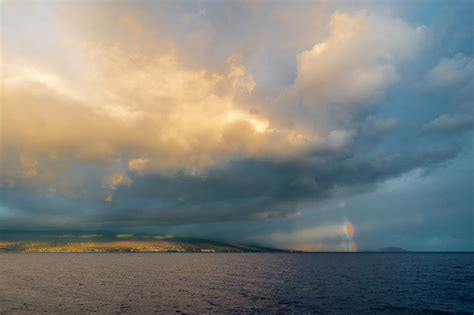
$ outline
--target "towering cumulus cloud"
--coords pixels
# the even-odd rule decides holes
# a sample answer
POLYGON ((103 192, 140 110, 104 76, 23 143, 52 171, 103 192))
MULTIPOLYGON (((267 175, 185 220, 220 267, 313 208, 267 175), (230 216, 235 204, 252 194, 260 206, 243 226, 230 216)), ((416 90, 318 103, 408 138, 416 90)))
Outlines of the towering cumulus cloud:
POLYGON ((316 130, 326 131, 343 126, 351 126, 352 118, 359 111, 372 105, 381 99, 386 88, 399 81, 396 65, 405 59, 414 58, 427 42, 428 34, 425 26, 413 27, 400 20, 374 16, 363 12, 358 12, 353 15, 337 12, 332 15, 329 25, 329 36, 309 49, 297 54, 297 77, 294 83, 282 96, 283 106, 287 107, 287 111, 295 116, 295 123, 307 125, 316 130), (295 112, 295 106, 301 109, 295 112))
MULTIPOLYGON (((266 220, 298 216, 302 203, 327 201, 340 189, 370 189, 377 184, 419 168, 426 170, 456 156, 459 151, 457 146, 427 146, 422 150, 389 150, 380 142, 396 130, 402 117, 381 111, 388 91, 403 82, 402 68, 416 60, 430 45, 430 28, 375 11, 338 9, 321 19, 317 37, 301 33, 304 45, 281 58, 294 65, 290 74, 294 78, 275 92, 258 73, 264 66, 254 64, 262 56, 273 52, 254 46, 266 38, 268 25, 282 24, 291 28, 292 19, 281 20, 280 5, 266 4, 270 16, 259 19, 260 5, 242 3, 239 9, 249 13, 249 22, 262 31, 241 36, 219 26, 226 10, 214 3, 187 6, 168 3, 68 4, 54 3, 27 5, 7 1, 3 6, 5 20, 2 56, 0 228, 35 227, 59 227, 63 228, 157 226, 242 220, 266 220)), ((453 60, 443 59, 426 75, 428 83, 442 85, 468 77, 467 57, 457 54, 453 60), (449 70, 452 74, 447 78, 442 75, 449 70)), ((467 125, 467 113, 418 124, 427 130, 454 129, 456 124, 467 125)), ((302 233, 272 234, 272 241, 291 236, 290 245, 302 233)), ((340 225, 330 226, 331 235, 341 233, 340 225)), ((280 67, 276 63, 265 65, 270 68, 280 67)), ((286 38, 281 38, 279 45, 285 45, 286 38)), ((306 239, 314 234, 304 232, 306 239)))

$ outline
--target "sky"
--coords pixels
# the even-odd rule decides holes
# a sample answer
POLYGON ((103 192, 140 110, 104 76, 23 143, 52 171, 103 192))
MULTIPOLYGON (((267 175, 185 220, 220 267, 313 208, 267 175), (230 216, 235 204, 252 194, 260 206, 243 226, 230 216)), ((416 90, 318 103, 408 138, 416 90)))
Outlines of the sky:
POLYGON ((0 202, 0 230, 31 230, 43 229, 112 230, 159 233, 301 250, 356 250, 395 246, 411 250, 456 251, 474 250, 474 169, 473 158, 474 89, 474 10, 472 1, 130 1, 5 1, 0 2, 1 15, 0 202))

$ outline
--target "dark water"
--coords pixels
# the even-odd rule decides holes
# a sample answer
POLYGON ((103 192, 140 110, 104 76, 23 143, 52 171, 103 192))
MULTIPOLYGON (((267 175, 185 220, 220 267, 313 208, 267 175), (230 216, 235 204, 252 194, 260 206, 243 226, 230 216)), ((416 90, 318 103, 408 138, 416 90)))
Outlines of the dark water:
POLYGON ((195 313, 295 313, 402 313, 448 311, 473 313, 474 309, 474 254, 253 254, 0 254, 0 313, 23 312, 87 313, 91 312, 110 313, 174 313, 178 312, 195 313))

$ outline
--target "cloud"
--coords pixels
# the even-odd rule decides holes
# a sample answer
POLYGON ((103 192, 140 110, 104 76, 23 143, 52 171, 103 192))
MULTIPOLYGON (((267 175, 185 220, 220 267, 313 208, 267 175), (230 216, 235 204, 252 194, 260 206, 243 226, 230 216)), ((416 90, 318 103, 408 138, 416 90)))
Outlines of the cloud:
POLYGON ((469 114, 444 114, 431 121, 424 125, 423 124, 422 130, 428 132, 450 132, 466 130, 474 128, 474 116, 469 114))
POLYGON ((311 48, 300 53, 297 57, 297 77, 293 86, 283 93, 280 100, 287 108, 286 117, 294 117, 296 126, 304 122, 306 126, 320 131, 329 130, 335 125, 343 126, 352 123, 352 114, 373 104, 383 96, 385 89, 398 81, 397 65, 400 61, 414 58, 419 51, 425 46, 429 37, 425 26, 414 27, 400 20, 387 17, 381 17, 361 12, 351 15, 340 12, 336 12, 332 15, 330 23, 330 35, 324 40, 317 43, 311 48))
POLYGON ((450 58, 443 58, 425 75, 425 84, 431 88, 446 88, 458 85, 462 83, 466 83, 470 82, 472 89, 472 82, 474 75, 474 62, 473 58, 461 53, 459 53, 450 58))
POLYGON ((297 130, 274 129, 266 118, 241 108, 240 103, 254 88, 252 78, 245 73, 245 68, 230 59, 222 73, 210 73, 202 69, 189 69, 180 64, 173 53, 134 57, 117 48, 111 49, 100 46, 90 46, 88 52, 94 56, 97 70, 86 85, 81 84, 78 91, 59 78, 53 81, 43 71, 41 76, 33 76, 28 72, 14 78, 5 76, 2 111, 3 122, 1 150, 6 154, 29 154, 56 160, 66 158, 86 162, 116 164, 127 163, 131 169, 151 169, 165 171, 187 170, 193 172, 235 158, 266 156, 285 157, 305 149, 308 145, 307 137, 297 130))
MULTIPOLYGON (((418 168, 427 171, 456 156, 459 151, 451 149, 428 151, 410 156, 374 156, 369 159, 334 155, 324 156, 309 156, 303 159, 287 161, 249 160, 234 161, 229 164, 194 175, 184 172, 173 175, 154 173, 129 172, 126 176, 118 173, 107 180, 105 188, 97 180, 101 178, 93 168, 83 179, 79 188, 72 189, 70 195, 43 192, 33 185, 18 185, 4 189, 4 204, 17 209, 17 214, 27 216, 32 220, 25 224, 32 224, 37 226, 62 224, 74 227, 87 226, 123 226, 168 225, 245 220, 263 220, 292 217, 297 214, 299 203, 306 201, 318 202, 329 198, 337 189, 358 187, 374 188, 376 184, 418 168)), ((11 220, 5 224, 14 225, 15 221, 11 220)))
MULTIPOLYGON (((2 59, 2 130, 0 148, 2 207, 0 227, 74 227, 167 225, 244 220, 264 220, 295 217, 300 203, 308 201, 319 202, 331 197, 338 189, 360 187, 371 189, 386 180, 416 169, 431 170, 457 155, 457 148, 440 150, 391 154, 358 145, 364 137, 385 134, 397 128, 398 120, 376 115, 375 108, 387 89, 399 80, 398 64, 416 56, 425 45, 428 31, 422 26, 416 27, 398 19, 361 12, 352 15, 336 11, 331 17, 327 36, 316 36, 307 48, 287 58, 296 61, 295 81, 273 95, 261 95, 249 65, 240 58, 242 51, 235 51, 212 63, 188 62, 193 54, 180 52, 178 42, 184 41, 203 55, 217 30, 201 16, 181 14, 174 29, 204 28, 189 40, 176 38, 159 28, 153 28, 140 19, 148 12, 135 12, 127 6, 118 6, 109 12, 107 5, 89 16, 90 6, 75 5, 64 12, 62 7, 52 11, 60 15, 51 29, 60 29, 48 51, 37 58, 6 45, 2 59)), ((47 37, 51 32, 37 32, 47 37)))
MULTIPOLYGON (((391 66, 393 60, 410 56, 418 49, 412 42, 411 33, 417 38, 423 34, 423 30, 415 29, 397 20, 387 22, 362 13, 352 16, 336 12, 331 19, 331 35, 327 40, 300 54, 297 79, 292 89, 305 98, 310 94, 306 86, 318 91, 315 95, 327 95, 311 104, 315 111, 300 118, 303 122, 309 117, 330 124, 324 133, 294 125, 286 127, 273 119, 275 114, 249 97, 255 89, 255 83, 243 65, 239 63, 238 54, 231 55, 218 72, 186 66, 174 51, 146 50, 131 50, 124 45, 119 34, 114 32, 106 41, 103 34, 89 34, 93 31, 71 32, 83 40, 76 42, 66 41, 61 48, 72 55, 84 66, 70 75, 47 65, 7 53, 4 77, 2 153, 5 157, 3 162, 7 170, 3 180, 11 183, 24 177, 25 157, 21 172, 17 165, 20 156, 28 156, 35 161, 30 167, 29 177, 36 177, 33 181, 45 179, 51 187, 54 181, 64 177, 80 165, 101 164, 108 173, 105 177, 128 170, 155 171, 169 174, 183 170, 194 174, 233 160, 248 159, 291 159, 312 152, 338 152, 349 148, 357 134, 353 125, 343 129, 336 121, 328 119, 325 107, 331 100, 329 89, 349 91, 343 103, 357 104, 359 100, 354 93, 367 94, 361 86, 350 88, 339 81, 345 76, 358 73, 356 69, 391 66), (394 44, 372 34, 375 26, 386 27, 388 31, 407 39, 394 44), (319 84, 326 70, 327 84, 319 84), (358 53, 353 56, 346 55, 347 49, 358 53), (336 60, 344 60, 345 66, 340 66, 336 60), (363 56, 365 50, 370 51, 370 56, 363 56)), ((113 11, 120 22, 117 26, 133 32, 138 37, 148 38, 149 34, 130 12, 113 11)), ((295 109, 289 117, 306 113, 295 109)), ((380 91, 381 87, 367 89, 372 94, 380 91)), ((285 108, 292 108, 289 101, 285 108)))
POLYGON ((388 118, 378 117, 371 115, 366 117, 366 118, 361 124, 360 128, 363 133, 369 137, 380 137, 390 132, 391 132, 397 128, 399 124, 398 120, 392 117, 388 118))

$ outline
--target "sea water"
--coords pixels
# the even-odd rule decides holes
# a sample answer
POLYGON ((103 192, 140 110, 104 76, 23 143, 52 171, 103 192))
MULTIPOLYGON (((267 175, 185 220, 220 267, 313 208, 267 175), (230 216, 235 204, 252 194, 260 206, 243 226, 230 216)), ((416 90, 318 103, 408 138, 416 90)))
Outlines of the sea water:
POLYGON ((180 253, 135 254, 131 253, 63 254, 56 253, 34 254, 10 253, 0 255, 0 313, 20 312, 88 313, 92 312, 109 313, 282 313, 427 313, 446 311, 472 313, 474 309, 474 253, 331 253, 309 254, 285 253, 224 253, 220 254, 180 253))

